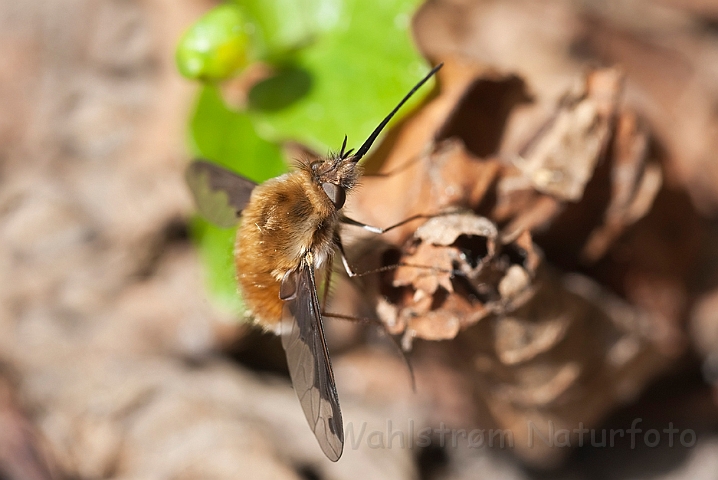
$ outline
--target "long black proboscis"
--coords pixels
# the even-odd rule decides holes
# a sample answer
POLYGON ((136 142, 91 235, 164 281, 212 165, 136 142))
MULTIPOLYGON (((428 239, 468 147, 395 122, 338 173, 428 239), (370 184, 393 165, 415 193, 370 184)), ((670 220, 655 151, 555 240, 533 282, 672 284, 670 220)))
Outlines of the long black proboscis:
POLYGON ((358 162, 368 151, 371 147, 373 143, 388 123, 397 112, 412 95, 428 80, 444 65, 441 63, 436 66, 420 81, 414 86, 411 90, 399 103, 384 119, 375 129, 367 139, 357 151, 353 158, 353 162, 358 162))

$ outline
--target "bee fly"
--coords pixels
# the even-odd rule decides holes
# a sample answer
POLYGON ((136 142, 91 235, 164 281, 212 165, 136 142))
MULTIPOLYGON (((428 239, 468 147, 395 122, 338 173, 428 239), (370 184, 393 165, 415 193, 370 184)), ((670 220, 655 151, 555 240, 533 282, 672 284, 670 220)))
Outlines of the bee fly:
POLYGON ((346 135, 340 153, 299 164, 296 170, 269 180, 260 185, 213 164, 203 161, 194 161, 187 170, 187 181, 202 214, 219 226, 230 227, 236 225, 239 214, 243 217, 236 236, 235 259, 238 283, 245 303, 258 324, 281 335, 292 382, 307 420, 323 451, 330 460, 337 461, 342 454, 344 442, 343 423, 330 360, 324 336, 321 310, 316 289, 315 270, 325 267, 330 268, 334 252, 338 251, 349 277, 357 275, 350 267, 343 250, 339 233, 340 223, 358 226, 375 233, 383 233, 399 225, 383 229, 366 225, 341 214, 347 195, 355 187, 361 174, 358 164, 386 125, 408 99, 441 68, 441 64, 430 71, 399 103, 376 128, 356 152, 346 149, 346 135))

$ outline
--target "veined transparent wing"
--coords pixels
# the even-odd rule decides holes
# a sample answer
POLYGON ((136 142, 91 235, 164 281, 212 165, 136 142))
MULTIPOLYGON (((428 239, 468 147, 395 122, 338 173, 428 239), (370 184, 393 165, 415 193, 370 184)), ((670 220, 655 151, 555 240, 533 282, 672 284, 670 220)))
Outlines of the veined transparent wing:
POLYGON ((343 423, 330 360, 325 340, 319 304, 317 296, 314 269, 307 261, 303 261, 301 267, 290 274, 294 278, 285 278, 286 283, 294 288, 294 295, 288 296, 284 309, 284 317, 282 321, 282 343, 286 353, 289 370, 293 385, 309 424, 323 451, 330 460, 336 461, 341 457, 344 443, 343 423))
POLYGON ((194 197, 197 206, 202 215, 212 222, 221 227, 228 228, 236 225, 240 214, 248 202, 256 183, 224 168, 209 162, 198 159, 190 164, 186 172, 186 180, 194 197))

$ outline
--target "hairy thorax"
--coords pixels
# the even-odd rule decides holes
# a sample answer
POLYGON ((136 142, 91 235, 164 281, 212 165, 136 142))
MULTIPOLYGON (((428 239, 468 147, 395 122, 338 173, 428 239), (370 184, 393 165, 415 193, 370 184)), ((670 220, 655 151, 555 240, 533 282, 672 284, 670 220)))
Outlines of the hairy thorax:
POLYGON ((238 281, 245 304, 258 323, 267 328, 273 328, 281 320, 283 304, 279 297, 281 281, 286 272, 298 268, 303 259, 310 251, 314 259, 314 266, 318 267, 333 251, 333 237, 338 226, 338 215, 329 200, 306 170, 298 170, 268 181, 255 188, 249 203, 242 213, 242 222, 238 230, 235 247, 235 257, 238 281))

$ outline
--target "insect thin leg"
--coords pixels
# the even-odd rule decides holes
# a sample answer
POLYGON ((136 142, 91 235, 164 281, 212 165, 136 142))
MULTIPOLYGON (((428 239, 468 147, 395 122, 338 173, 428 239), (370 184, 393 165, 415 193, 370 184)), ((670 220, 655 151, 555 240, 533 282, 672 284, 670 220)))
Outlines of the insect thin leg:
POLYGON ((442 212, 431 214, 417 214, 409 217, 396 224, 384 228, 368 225, 350 218, 346 216, 342 216, 341 221, 343 223, 359 227, 376 234, 383 234, 418 219, 429 219, 441 216, 450 215, 454 214, 460 211, 459 209, 453 209, 442 212))
POLYGON ((452 275, 464 275, 464 271, 444 269, 436 267, 424 265, 418 265, 403 263, 388 265, 362 272, 356 272, 349 262, 344 250, 340 237, 336 234, 334 241, 336 246, 339 251, 343 266, 347 274, 350 278, 366 276, 372 274, 380 273, 396 269, 400 267, 409 267, 430 270, 434 272, 444 273, 448 273, 452 275))
POLYGON ((365 224, 361 222, 352 219, 346 216, 342 217, 341 221, 346 224, 360 227, 366 230, 376 234, 383 234, 394 229, 406 224, 412 221, 423 218, 431 218, 435 216, 435 215, 418 214, 413 216, 409 217, 398 223, 385 228, 377 227, 365 224))
POLYGON ((322 311, 322 316, 325 317, 340 319, 364 323, 371 323, 378 324, 380 327, 391 341, 402 357, 410 375, 411 386, 413 391, 416 392, 416 382, 414 370, 409 357, 408 356, 394 336, 390 334, 385 324, 377 319, 364 317, 359 317, 322 311))
POLYGON ((326 307, 330 286, 333 267, 333 257, 329 254, 327 261, 325 269, 324 288, 322 295, 321 310, 323 311, 326 307))

